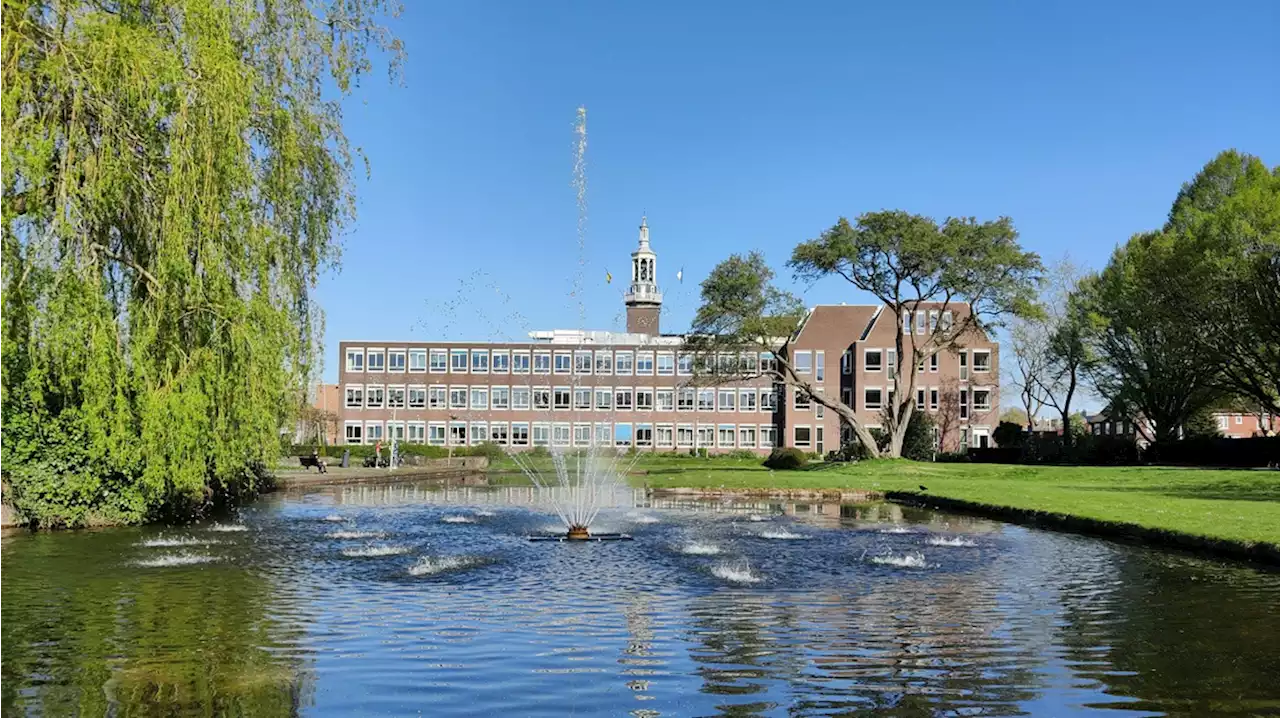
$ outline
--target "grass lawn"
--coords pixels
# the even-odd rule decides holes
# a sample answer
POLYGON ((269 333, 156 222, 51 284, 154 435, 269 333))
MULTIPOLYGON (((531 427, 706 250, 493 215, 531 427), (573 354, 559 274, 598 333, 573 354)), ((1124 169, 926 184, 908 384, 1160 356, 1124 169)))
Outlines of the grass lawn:
POLYGON ((632 477, 634 482, 654 487, 814 489, 865 489, 885 491, 918 491, 921 484, 927 486, 927 494, 985 504, 1050 512, 1248 543, 1263 542, 1280 545, 1280 472, 1146 467, 1071 467, 974 464, 936 464, 888 460, 863 462, 852 465, 819 465, 807 470, 771 472, 751 461, 660 459, 642 462, 635 468, 649 471, 648 475, 632 477))

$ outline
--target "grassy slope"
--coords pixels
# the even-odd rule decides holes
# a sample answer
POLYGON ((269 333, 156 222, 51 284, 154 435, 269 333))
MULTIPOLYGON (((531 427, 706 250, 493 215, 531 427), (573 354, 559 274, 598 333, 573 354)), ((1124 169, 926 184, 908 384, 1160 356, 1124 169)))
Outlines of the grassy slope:
POLYGON ((748 462, 690 461, 644 462, 636 467, 651 473, 636 480, 652 487, 855 489, 917 491, 920 484, 927 485, 929 494, 980 503, 1059 513, 1229 540, 1280 544, 1280 472, 1208 470, 1153 467, 1056 467, 966 464, 932 464, 901 461, 872 461, 849 466, 826 466, 805 471, 773 472, 748 462))

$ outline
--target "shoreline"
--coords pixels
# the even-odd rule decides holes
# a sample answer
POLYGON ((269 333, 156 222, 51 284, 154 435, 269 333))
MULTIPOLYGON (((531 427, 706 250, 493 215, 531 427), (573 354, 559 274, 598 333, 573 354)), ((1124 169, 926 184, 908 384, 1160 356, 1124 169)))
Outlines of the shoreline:
POLYGON ((1176 531, 1148 527, 1137 524, 1093 519, 1070 514, 1012 507, 923 494, 911 491, 886 491, 885 500, 909 506, 938 509, 998 520, 1013 524, 1048 529, 1055 531, 1111 540, 1169 550, 1176 550, 1204 557, 1208 556, 1265 565, 1269 567, 1280 567, 1280 545, 1263 542, 1249 542, 1214 538, 1176 531))

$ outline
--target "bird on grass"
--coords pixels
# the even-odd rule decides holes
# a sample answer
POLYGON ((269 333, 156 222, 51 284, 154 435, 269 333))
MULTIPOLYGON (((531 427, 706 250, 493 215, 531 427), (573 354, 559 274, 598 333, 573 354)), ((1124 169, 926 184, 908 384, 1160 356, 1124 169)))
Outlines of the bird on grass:
POLYGON ((926 491, 928 490, 926 486, 922 485, 920 485, 917 487, 921 490, 919 491, 926 491))

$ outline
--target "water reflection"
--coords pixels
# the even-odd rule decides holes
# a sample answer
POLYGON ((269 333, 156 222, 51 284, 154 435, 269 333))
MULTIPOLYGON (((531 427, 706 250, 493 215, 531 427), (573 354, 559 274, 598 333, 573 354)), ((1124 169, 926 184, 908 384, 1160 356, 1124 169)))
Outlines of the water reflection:
POLYGON ((607 521, 634 534, 637 541, 610 545, 532 544, 524 537, 551 522, 526 487, 398 485, 337 486, 271 496, 243 514, 235 532, 195 528, 8 537, 3 544, 3 714, 411 714, 428 707, 433 715, 517 714, 748 715, 1073 715, 1094 711, 1195 715, 1276 712, 1274 677, 1280 673, 1280 575, 896 505, 668 500, 627 492, 607 521), (869 559, 919 553, 923 567, 887 565, 869 559), (157 561, 181 555, 201 557, 205 564, 157 561))

